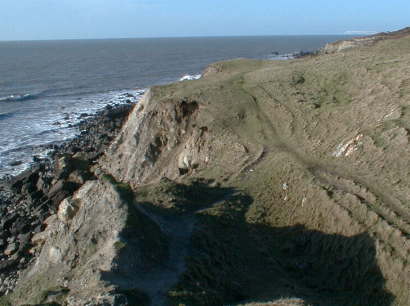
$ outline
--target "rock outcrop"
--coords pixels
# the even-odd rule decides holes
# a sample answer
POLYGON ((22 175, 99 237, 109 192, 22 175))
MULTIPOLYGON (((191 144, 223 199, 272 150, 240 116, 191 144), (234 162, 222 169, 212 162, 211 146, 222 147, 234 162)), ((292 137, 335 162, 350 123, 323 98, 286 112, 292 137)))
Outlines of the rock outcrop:
MULTIPOLYGON (((102 156, 86 167, 89 178, 69 171, 66 176, 81 187, 58 201, 56 212, 44 221, 45 230, 31 238, 39 254, 20 277, 16 289, 1 301, 12 305, 56 303, 60 305, 351 305, 407 306, 410 302, 410 235, 409 183, 410 87, 408 72, 410 60, 410 36, 406 30, 394 35, 382 35, 383 39, 359 39, 357 48, 351 48, 352 42, 339 43, 328 49, 344 51, 286 61, 233 60, 212 65, 202 79, 154 87, 131 113, 121 131, 102 156)), ((7 252, 11 254, 18 246, 10 245, 7 252)), ((67 164, 65 159, 59 161, 61 170, 67 164)))
POLYGON ((126 186, 119 185, 109 177, 105 177, 98 180, 88 181, 69 199, 65 199, 60 205, 57 215, 52 215, 45 221, 46 229, 32 238, 34 245, 42 250, 36 261, 25 273, 15 291, 20 293, 15 295, 13 301, 37 304, 51 302, 61 302, 65 305, 132 305, 138 298, 142 301, 146 298, 133 283, 133 279, 138 278, 133 269, 143 268, 145 264, 149 264, 152 258, 146 259, 144 251, 145 245, 144 239, 152 239, 147 244, 156 244, 156 254, 151 257, 158 256, 157 260, 161 260, 161 249, 165 240, 161 235, 159 228, 141 213, 134 208, 126 186), (124 262, 123 257, 127 257, 128 261, 124 262))

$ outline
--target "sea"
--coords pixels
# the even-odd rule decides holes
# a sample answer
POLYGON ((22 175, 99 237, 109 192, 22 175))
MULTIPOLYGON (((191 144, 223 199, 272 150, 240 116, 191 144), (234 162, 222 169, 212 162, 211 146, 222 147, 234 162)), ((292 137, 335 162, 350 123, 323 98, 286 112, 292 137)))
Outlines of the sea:
POLYGON ((28 168, 33 162, 33 157, 46 157, 49 153, 48 144, 57 144, 74 137, 80 132, 75 125, 86 116, 94 114, 106 106, 124 103, 137 102, 150 86, 197 79, 201 77, 201 73, 210 63, 235 58, 248 58, 272 60, 282 60, 291 58, 293 53, 313 51, 322 47, 327 43, 351 37, 343 36, 265 36, 257 37, 166 38, 86 40, 36 41, 20 41, 0 42, 0 177, 17 174, 28 168))

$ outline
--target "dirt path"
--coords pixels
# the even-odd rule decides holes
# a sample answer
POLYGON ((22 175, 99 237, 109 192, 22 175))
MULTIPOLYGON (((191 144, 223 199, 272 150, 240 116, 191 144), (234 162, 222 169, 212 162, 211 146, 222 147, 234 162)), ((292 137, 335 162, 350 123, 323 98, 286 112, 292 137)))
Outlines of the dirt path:
POLYGON ((138 280, 134 282, 135 286, 142 290, 150 297, 151 305, 160 306, 167 306, 167 293, 171 287, 177 283, 180 276, 186 269, 186 264, 185 259, 191 252, 191 237, 195 227, 196 222, 196 218, 195 214, 203 210, 218 204, 232 197, 233 193, 228 193, 222 198, 205 207, 203 207, 191 213, 177 216, 165 216, 149 211, 140 205, 136 207, 144 214, 156 223, 160 227, 162 232, 168 237, 169 245, 169 257, 163 266, 157 268, 149 273, 141 276, 138 280))

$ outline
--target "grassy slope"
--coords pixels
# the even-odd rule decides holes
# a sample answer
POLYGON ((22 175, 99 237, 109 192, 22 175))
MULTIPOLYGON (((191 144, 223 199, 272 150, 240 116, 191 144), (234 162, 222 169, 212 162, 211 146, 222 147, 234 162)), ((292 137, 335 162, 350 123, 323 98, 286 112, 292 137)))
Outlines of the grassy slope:
POLYGON ((191 177, 211 178, 226 186, 240 190, 246 194, 245 204, 240 198, 200 212, 200 226, 193 239, 197 255, 190 259, 189 268, 171 294, 176 303, 214 305, 242 300, 267 300, 284 296, 299 296, 314 304, 335 305, 390 305, 393 293, 397 305, 410 304, 409 285, 410 188, 409 184, 410 74, 410 37, 382 41, 374 46, 354 49, 341 53, 281 62, 238 60, 215 64, 209 73, 200 81, 180 83, 153 89, 155 99, 182 99, 187 97, 200 103, 201 113, 196 124, 208 126, 215 142, 213 162, 197 170, 191 177), (223 145, 223 140, 230 138, 244 146, 249 158, 241 163, 233 162, 234 148, 223 145), (351 140, 351 145, 338 157, 333 156, 337 148, 351 140))
MULTIPOLYGON (((198 107, 193 121, 184 117, 174 147, 158 146, 158 157, 146 171, 153 170, 150 179, 160 173, 175 173, 179 150, 191 140, 195 129, 206 131, 197 140, 201 157, 196 168, 180 174, 176 182, 158 177, 155 184, 140 186, 129 181, 119 184, 107 175, 106 181, 111 182, 123 200, 139 209, 130 209, 127 224, 133 228, 127 239, 143 239, 147 255, 159 255, 149 260, 150 272, 133 271, 133 261, 138 260, 133 249, 121 242, 119 263, 125 274, 130 273, 130 286, 122 288, 137 299, 143 297, 157 304, 164 302, 163 291, 167 292, 169 302, 173 305, 394 305, 410 305, 410 236, 409 136, 410 124, 410 37, 380 41, 375 46, 352 49, 345 52, 287 61, 235 60, 212 65, 202 79, 153 88, 147 118, 151 131, 145 131, 144 146, 159 129, 165 129, 164 138, 174 136, 166 123, 172 105, 184 101, 195 101, 198 107), (161 171, 168 165, 170 172, 161 171), (200 161, 206 155, 208 162, 200 161)), ((120 159, 121 152, 117 152, 119 167, 129 169, 139 166, 120 159)), ((172 128, 179 128, 175 119, 172 128)))

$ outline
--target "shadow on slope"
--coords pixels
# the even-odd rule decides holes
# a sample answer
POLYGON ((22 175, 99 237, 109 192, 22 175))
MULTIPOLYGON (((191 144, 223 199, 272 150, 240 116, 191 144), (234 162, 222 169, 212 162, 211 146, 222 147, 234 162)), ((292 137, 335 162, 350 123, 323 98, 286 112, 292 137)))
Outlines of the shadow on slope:
POLYGON ((209 181, 196 181, 185 184, 178 184, 164 178, 159 184, 138 188, 135 198, 130 190, 123 186, 130 205, 130 226, 120 235, 125 243, 117 246, 121 249, 117 261, 117 270, 103 274, 104 279, 118 288, 116 292, 127 296, 128 302, 144 305, 229 305, 257 301, 271 301, 286 297, 301 297, 308 305, 361 305, 388 306, 392 304, 393 296, 385 290, 385 281, 377 264, 375 243, 367 233, 351 237, 311 230, 302 225, 277 228, 261 224, 251 224, 246 221, 249 207, 254 200, 248 195, 232 188, 211 187, 209 181))
POLYGON ((196 221, 195 212, 205 208, 231 195, 234 191, 230 188, 210 187, 210 181, 193 181, 187 184, 178 184, 165 178, 157 184, 139 188, 135 194, 128 185, 116 182, 111 176, 106 176, 116 187, 122 198, 128 206, 128 216, 127 225, 119 235, 120 239, 116 244, 118 254, 112 268, 109 272, 102 272, 103 280, 117 288, 112 293, 118 297, 118 301, 131 305, 166 305, 167 292, 171 286, 178 282, 178 278, 186 270, 185 259, 191 252, 191 245, 190 241, 196 221))
POLYGON ((180 278, 179 283, 168 292, 169 298, 173 305, 218 305, 242 303, 248 301, 270 301, 286 297, 298 297, 304 299, 308 305, 374 305, 387 306, 392 304, 393 296, 384 287, 385 281, 377 264, 375 243, 372 238, 366 233, 351 237, 311 230, 302 225, 277 228, 260 224, 251 224, 246 221, 246 216, 253 199, 242 192, 235 192, 230 197, 215 203, 209 208, 197 212, 198 221, 191 237, 192 250, 186 261, 187 268, 180 278))

